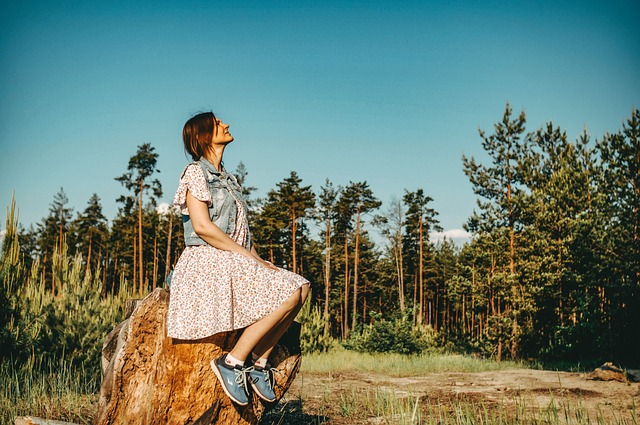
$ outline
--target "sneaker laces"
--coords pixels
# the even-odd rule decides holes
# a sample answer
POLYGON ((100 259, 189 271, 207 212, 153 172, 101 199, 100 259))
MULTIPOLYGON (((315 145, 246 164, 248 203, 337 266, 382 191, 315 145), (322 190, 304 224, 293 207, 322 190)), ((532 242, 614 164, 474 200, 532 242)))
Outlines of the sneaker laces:
POLYGON ((263 368, 263 370, 265 377, 264 376, 265 381, 269 384, 270 388, 274 389, 275 382, 274 379, 274 372, 280 372, 279 370, 269 365, 266 366, 268 367, 263 368))
POLYGON ((235 381, 241 388, 245 389, 245 392, 248 388, 247 381, 247 369, 249 368, 244 368, 240 369, 235 369, 235 381))

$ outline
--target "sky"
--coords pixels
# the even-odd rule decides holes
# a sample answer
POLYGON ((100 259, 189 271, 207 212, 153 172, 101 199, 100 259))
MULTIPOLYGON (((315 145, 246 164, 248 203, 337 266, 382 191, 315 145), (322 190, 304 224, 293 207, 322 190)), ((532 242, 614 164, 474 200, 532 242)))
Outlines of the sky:
POLYGON ((450 235, 465 236, 461 229, 475 208, 476 197, 462 167, 462 154, 486 162, 478 129, 491 133, 509 102, 516 114, 524 110, 530 132, 550 121, 564 129, 572 141, 586 128, 595 141, 607 132, 617 132, 640 101, 640 1, 609 1, 324 1, 219 2, 215 1, 63 1, 40 2, 26 1, 0 1, 0 207, 8 207, 14 192, 21 224, 26 228, 45 217, 55 194, 63 188, 75 213, 81 212, 94 192, 100 197, 105 216, 113 220, 119 208, 115 200, 127 191, 114 178, 125 173, 129 159, 143 143, 150 143, 157 151, 164 202, 171 202, 182 169, 188 162, 181 141, 182 125, 195 113, 211 110, 229 125, 235 140, 225 151, 224 164, 231 171, 242 161, 248 170, 247 184, 257 187, 260 197, 294 171, 317 192, 327 179, 343 187, 351 181, 366 181, 386 209, 393 198, 400 199, 405 190, 423 189, 432 199, 442 227, 450 235))

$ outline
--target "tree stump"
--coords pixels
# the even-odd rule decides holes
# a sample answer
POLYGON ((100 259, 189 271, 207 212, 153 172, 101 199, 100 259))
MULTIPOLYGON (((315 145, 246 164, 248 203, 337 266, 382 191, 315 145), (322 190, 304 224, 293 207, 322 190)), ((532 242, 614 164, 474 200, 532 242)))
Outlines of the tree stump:
POLYGON ((633 374, 629 374, 624 370, 614 365, 610 362, 607 362, 598 368, 597 368, 589 375, 589 379, 593 380, 610 381, 614 380, 620 382, 627 383, 631 382, 635 382, 635 377, 633 374))
MULTIPOLYGON (((99 411, 96 421, 96 425, 137 424, 257 424, 265 412, 278 403, 265 404, 254 393, 249 406, 238 406, 232 403, 223 391, 210 366, 211 360, 230 350, 240 336, 241 331, 228 332, 195 341, 175 340, 166 336, 166 319, 168 307, 169 290, 158 288, 139 303, 130 317, 116 327, 107 337, 103 346, 103 380, 100 392, 99 411)), ((275 390, 278 400, 283 396, 297 374, 300 364, 300 325, 294 322, 271 354, 270 361, 279 372, 275 374, 275 390)))

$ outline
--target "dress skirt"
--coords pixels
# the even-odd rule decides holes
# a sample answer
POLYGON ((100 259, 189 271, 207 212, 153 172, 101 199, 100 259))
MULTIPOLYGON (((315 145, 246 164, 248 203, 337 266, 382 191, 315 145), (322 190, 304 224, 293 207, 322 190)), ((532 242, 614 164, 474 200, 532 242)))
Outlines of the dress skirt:
POLYGON ((256 261, 235 252, 220 250, 209 245, 186 247, 175 268, 170 291, 170 301, 168 317, 168 336, 180 339, 199 339, 221 332, 229 331, 246 327, 268 315, 290 297, 293 292, 308 282, 305 278, 284 269, 273 270, 261 265, 256 261))

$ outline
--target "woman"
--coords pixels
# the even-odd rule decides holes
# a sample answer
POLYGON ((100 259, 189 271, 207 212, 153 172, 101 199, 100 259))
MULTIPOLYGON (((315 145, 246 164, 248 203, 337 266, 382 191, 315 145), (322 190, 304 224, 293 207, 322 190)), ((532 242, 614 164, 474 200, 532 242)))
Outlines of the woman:
POLYGON ((212 112, 198 114, 188 120, 183 129, 184 148, 194 160, 183 172, 173 203, 181 209, 184 227, 186 247, 175 267, 172 278, 167 327, 169 337, 190 340, 200 339, 217 333, 245 328, 231 352, 211 361, 211 366, 226 393, 232 401, 240 405, 248 405, 248 382, 259 397, 268 402, 275 401, 272 372, 267 360, 276 343, 293 321, 308 296, 309 282, 301 276, 276 267, 260 258, 252 244, 247 218, 247 205, 242 195, 242 190, 235 177, 224 169, 222 160, 225 147, 234 140, 229 131, 229 125, 221 122, 212 112))

